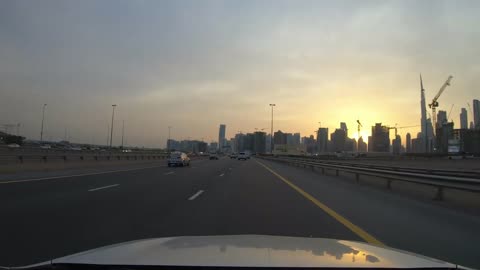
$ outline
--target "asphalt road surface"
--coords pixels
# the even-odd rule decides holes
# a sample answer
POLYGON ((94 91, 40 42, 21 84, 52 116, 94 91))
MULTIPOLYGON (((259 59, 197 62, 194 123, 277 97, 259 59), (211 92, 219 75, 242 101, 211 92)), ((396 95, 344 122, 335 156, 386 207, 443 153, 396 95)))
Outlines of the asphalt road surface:
POLYGON ((406 250, 470 267, 480 268, 480 258, 478 254, 480 239, 480 217, 365 186, 355 185, 332 176, 323 176, 310 171, 258 159, 240 161, 223 158, 219 160, 194 160, 190 167, 168 168, 163 162, 143 168, 124 168, 103 173, 97 171, 86 174, 76 173, 74 177, 31 175, 27 178, 0 179, 0 266, 15 266, 35 263, 101 246, 144 238, 195 235, 259 234, 331 238, 369 242, 406 250))

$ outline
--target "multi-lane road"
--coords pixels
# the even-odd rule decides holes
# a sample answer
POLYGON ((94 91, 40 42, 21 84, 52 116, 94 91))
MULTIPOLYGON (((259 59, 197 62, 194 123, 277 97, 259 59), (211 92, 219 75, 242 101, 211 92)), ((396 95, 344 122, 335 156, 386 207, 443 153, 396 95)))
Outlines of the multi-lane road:
POLYGON ((138 164, 133 167, 111 168, 104 170, 65 172, 61 176, 38 174, 19 175, 0 179, 0 265, 10 265, 15 266, 36 263, 53 258, 102 246, 131 240, 156 237, 191 235, 261 234, 331 238, 361 241, 398 248, 480 269, 478 253, 480 240, 480 217, 426 201, 422 201, 370 187, 353 184, 335 177, 322 175, 309 171, 259 159, 240 161, 223 158, 219 160, 193 160, 190 167, 170 168, 160 161, 140 168, 138 164))

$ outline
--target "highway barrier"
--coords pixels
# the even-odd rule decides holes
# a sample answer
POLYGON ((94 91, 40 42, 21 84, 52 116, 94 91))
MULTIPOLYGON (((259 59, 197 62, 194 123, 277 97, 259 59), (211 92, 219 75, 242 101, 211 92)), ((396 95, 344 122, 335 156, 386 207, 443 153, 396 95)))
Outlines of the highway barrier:
POLYGON ((56 153, 49 152, 51 153, 28 153, 4 154, 0 154, 0 165, 31 163, 64 162, 98 161, 123 160, 159 160, 164 159, 168 156, 166 153, 162 154, 128 153, 56 153))
POLYGON ((360 182, 362 176, 368 176, 377 179, 384 179, 386 189, 392 189, 395 182, 409 183, 430 186, 435 188, 433 199, 441 201, 444 200, 444 193, 446 189, 450 189, 471 192, 475 193, 476 200, 479 198, 480 190, 480 173, 475 171, 465 171, 426 169, 416 168, 396 167, 381 165, 374 165, 354 163, 329 162, 321 160, 316 160, 307 158, 260 156, 259 158, 314 170, 320 170, 323 175, 328 171, 333 171, 337 177, 341 171, 353 174, 357 183, 360 182))

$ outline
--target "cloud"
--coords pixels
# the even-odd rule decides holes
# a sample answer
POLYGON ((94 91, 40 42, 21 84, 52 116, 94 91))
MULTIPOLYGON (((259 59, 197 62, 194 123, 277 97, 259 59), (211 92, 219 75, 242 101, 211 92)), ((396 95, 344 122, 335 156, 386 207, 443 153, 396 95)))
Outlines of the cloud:
POLYGON ((276 128, 310 134, 320 121, 333 129, 341 120, 353 127, 357 118, 363 119, 366 127, 376 122, 410 124, 419 122, 419 92, 418 73, 424 74, 427 97, 431 98, 450 73, 456 77, 440 101, 444 109, 455 103, 460 108, 476 96, 477 75, 480 69, 477 49, 480 45, 479 20, 475 11, 480 4, 475 1, 361 1, 320 2, 316 1, 243 1, 239 2, 215 1, 101 1, 44 1, 40 2, 4 1, 0 13, 0 108, 1 122, 23 122, 25 135, 35 138, 39 127, 38 119, 42 103, 49 103, 48 132, 55 138, 63 137, 64 129, 68 128, 81 141, 103 141, 109 122, 111 104, 118 104, 118 118, 127 121, 130 143, 154 146, 164 145, 168 125, 174 126, 174 136, 216 139, 219 123, 226 123, 228 136, 239 130, 246 131, 269 126, 270 116, 269 103, 276 102, 276 128))

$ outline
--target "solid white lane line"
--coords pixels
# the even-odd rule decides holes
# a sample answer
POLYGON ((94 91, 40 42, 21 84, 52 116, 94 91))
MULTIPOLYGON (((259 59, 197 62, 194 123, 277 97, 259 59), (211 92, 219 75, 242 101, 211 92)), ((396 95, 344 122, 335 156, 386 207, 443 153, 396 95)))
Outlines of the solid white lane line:
POLYGON ((224 176, 224 173, 223 173, 219 175, 220 177, 224 176))
POLYGON ((135 168, 131 169, 117 170, 98 172, 72 175, 59 176, 47 177, 40 178, 26 179, 19 180, 1 181, 0 179, 0 184, 5 184, 16 183, 27 182, 38 181, 55 179, 66 178, 80 177, 84 176, 97 175, 113 173, 119 172, 123 172, 139 170, 154 168, 161 168, 166 166, 148 166, 150 167, 135 168))
POLYGON ((114 187, 119 186, 119 184, 115 184, 113 185, 112 185, 101 187, 88 190, 90 192, 104 189, 114 187))
POLYGON ((193 200, 199 196, 204 192, 203 190, 199 190, 199 191, 189 198, 188 200, 191 200, 189 201, 193 200))
POLYGON ((169 175, 174 173, 175 172, 171 171, 164 174, 165 175, 169 175))

